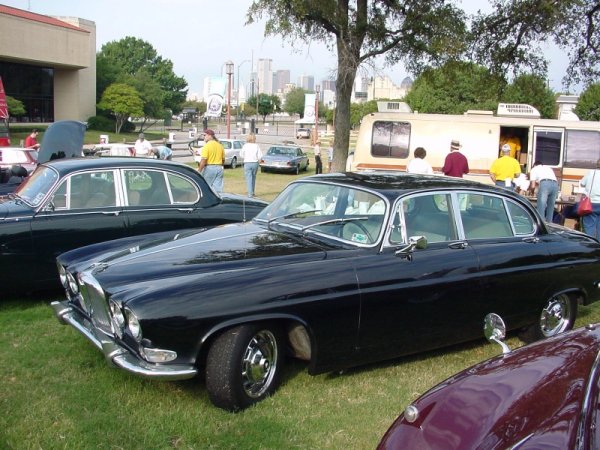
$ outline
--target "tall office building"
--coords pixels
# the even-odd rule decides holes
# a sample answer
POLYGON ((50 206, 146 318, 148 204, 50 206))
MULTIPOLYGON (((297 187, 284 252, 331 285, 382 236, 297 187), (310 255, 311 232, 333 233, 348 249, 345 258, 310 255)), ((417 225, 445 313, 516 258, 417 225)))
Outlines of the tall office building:
POLYGON ((323 91, 327 90, 335 92, 336 90, 336 81, 331 79, 327 79, 329 80, 322 80, 321 89, 323 91))
POLYGON ((315 88, 314 85, 314 77, 309 75, 301 75, 298 79, 298 86, 307 91, 312 92, 313 92, 315 88))
POLYGON ((283 92, 286 85, 290 83, 290 70, 277 70, 274 74, 274 81, 273 88, 274 92, 283 92))
POLYGON ((272 96, 273 90, 273 80, 272 63, 272 59, 258 59, 257 66, 258 88, 258 93, 264 93, 272 96))

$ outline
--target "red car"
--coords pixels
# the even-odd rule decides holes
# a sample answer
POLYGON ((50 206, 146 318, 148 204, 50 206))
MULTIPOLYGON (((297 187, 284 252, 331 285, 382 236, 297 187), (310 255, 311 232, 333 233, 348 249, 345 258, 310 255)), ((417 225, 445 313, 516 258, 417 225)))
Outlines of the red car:
MULTIPOLYGON (((407 407, 391 426, 379 444, 378 449, 444 450, 463 449, 600 449, 600 409, 599 405, 600 375, 600 324, 594 324, 511 351, 505 346, 507 353, 476 365, 451 377, 430 390, 407 407)), ((504 335, 501 325, 487 334, 493 340, 504 335)))

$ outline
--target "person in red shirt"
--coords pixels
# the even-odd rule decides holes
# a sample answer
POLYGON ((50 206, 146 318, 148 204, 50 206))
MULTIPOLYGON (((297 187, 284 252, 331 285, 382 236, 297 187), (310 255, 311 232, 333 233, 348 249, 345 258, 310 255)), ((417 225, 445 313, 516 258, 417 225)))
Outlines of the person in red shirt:
POLYGON ((465 173, 466 175, 469 171, 469 168, 467 159, 459 150, 462 146, 458 140, 452 140, 451 143, 450 153, 446 156, 444 164, 442 171, 446 176, 458 177, 462 178, 465 173))
POLYGON ((37 141, 38 131, 37 129, 34 129, 27 137, 24 144, 25 148, 39 149, 40 145, 37 141))

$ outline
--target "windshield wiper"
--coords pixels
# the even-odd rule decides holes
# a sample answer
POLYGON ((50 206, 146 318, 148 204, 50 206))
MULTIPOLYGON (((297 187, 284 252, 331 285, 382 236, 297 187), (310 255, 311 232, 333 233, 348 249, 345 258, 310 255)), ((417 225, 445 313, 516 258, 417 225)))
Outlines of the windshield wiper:
POLYGON ((323 210, 318 210, 314 209, 316 210, 299 211, 293 212, 295 213, 290 213, 280 216, 275 217, 268 220, 267 223, 268 228, 270 229, 270 224, 276 220, 293 218, 296 217, 301 216, 305 214, 313 213, 317 212, 321 212, 323 210))
POLYGON ((307 225, 301 228, 302 232, 308 229, 316 226, 337 224, 350 222, 357 221, 369 220, 369 216, 358 216, 360 217, 339 218, 322 221, 307 225))

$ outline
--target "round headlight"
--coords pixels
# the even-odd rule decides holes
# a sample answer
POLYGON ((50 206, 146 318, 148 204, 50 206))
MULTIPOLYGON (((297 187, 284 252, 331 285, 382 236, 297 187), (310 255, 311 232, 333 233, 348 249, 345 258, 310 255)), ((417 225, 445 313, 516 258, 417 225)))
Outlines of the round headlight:
POLYGON ((134 313, 129 309, 125 307, 125 314, 127 321, 127 327, 132 336, 136 341, 141 342, 142 338, 142 332, 141 327, 139 321, 134 313))
POLYGON ((67 273, 65 267, 59 264, 58 265, 58 269, 59 277, 61 284, 65 289, 68 288, 67 275, 67 273))
POLYGON ((419 417, 419 412, 418 408, 413 405, 408 405, 405 410, 404 412, 404 416, 406 420, 410 423, 414 423, 419 417))
POLYGON ((79 286, 74 276, 69 272, 67 272, 67 279, 68 287, 72 293, 76 295, 77 294, 79 293, 79 286))
POLYGON ((111 319, 113 324, 113 328, 118 337, 122 337, 122 334, 125 327, 125 317, 119 305, 114 301, 110 299, 109 304, 111 319))

